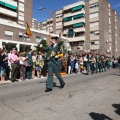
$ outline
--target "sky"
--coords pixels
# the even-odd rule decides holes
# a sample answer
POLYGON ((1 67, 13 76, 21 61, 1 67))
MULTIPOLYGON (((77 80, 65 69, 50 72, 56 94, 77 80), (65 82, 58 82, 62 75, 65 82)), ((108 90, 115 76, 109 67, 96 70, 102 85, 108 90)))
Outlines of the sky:
MULTIPOLYGON (((48 11, 44 9, 43 10, 39 10, 40 7, 47 8, 49 9, 50 13, 50 17, 53 17, 53 12, 62 8, 67 5, 80 1, 81 0, 33 0, 33 13, 32 17, 38 21, 36 22, 46 21, 44 20, 48 19, 48 11)), ((119 15, 120 15, 120 0, 108 0, 112 7, 112 8, 116 10, 119 15)))

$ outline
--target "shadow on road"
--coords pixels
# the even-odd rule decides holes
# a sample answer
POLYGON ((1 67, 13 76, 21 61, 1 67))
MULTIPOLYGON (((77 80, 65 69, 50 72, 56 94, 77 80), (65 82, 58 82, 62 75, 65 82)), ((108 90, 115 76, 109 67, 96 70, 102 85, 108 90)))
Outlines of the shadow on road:
MULTIPOLYGON (((56 82, 53 82, 53 87, 61 87, 59 86, 58 86, 56 82)), ((44 83, 46 84, 46 81, 41 81, 43 82, 39 82, 39 84, 44 83)))
POLYGON ((115 113, 118 113, 116 114, 120 115, 120 104, 112 104, 113 107, 116 108, 115 113))
POLYGON ((119 74, 110 74, 113 75, 120 76, 119 74))
POLYGON ((110 118, 104 114, 101 114, 92 112, 89 114, 92 119, 95 120, 114 120, 110 118))

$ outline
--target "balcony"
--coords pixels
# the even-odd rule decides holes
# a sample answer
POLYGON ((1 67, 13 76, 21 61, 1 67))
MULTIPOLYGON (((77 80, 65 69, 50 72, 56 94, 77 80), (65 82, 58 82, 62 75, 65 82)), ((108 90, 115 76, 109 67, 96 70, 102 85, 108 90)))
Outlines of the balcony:
POLYGON ((69 42, 73 42, 80 41, 85 41, 85 36, 80 36, 78 37, 68 38, 69 40, 69 42))
POLYGON ((64 18, 72 16, 83 13, 84 14, 85 14, 85 10, 83 8, 81 11, 77 11, 74 13, 75 12, 71 13, 71 12, 63 15, 63 19, 64 18))
POLYGON ((90 31, 95 31, 99 30, 99 26, 95 26, 97 27, 90 27, 90 31))
POLYGON ((75 27, 74 32, 85 32, 85 27, 79 27, 81 28, 76 28, 75 27))
MULTIPOLYGON (((75 33, 76 32, 85 32, 85 27, 81 27, 79 28, 75 28, 73 29, 75 33)), ((67 30, 65 30, 64 29, 63 34, 66 34, 67 32, 67 30)), ((57 28, 57 27, 56 26, 56 28, 57 28)))
POLYGON ((62 26, 60 25, 55 27, 57 28, 55 29, 62 29, 62 26))
POLYGON ((11 24, 16 25, 18 23, 14 21, 13 21, 0 18, 0 23, 2 23, 6 25, 7 24, 11 24))
POLYGON ((90 50, 98 50, 99 49, 99 45, 91 45, 90 48, 90 50))
POLYGON ((3 14, 13 17, 17 17, 17 12, 14 12, 12 11, 1 7, 0 9, 0 13, 3 14))
POLYGON ((9 0, 2 0, 2 2, 9 3, 9 4, 14 6, 17 7, 17 1, 9 0))
POLYGON ((90 22, 94 22, 99 21, 99 17, 93 17, 95 18, 90 18, 90 22))
POLYGON ((24 17, 23 16, 19 16, 18 18, 20 21, 24 21, 24 17))
POLYGON ((94 13, 99 11, 99 7, 95 7, 97 8, 89 9, 90 13, 94 13))
POLYGON ((90 0, 89 3, 89 4, 93 4, 99 2, 99 0, 90 0))
POLYGON ((72 9, 72 8, 81 4, 85 5, 85 2, 83 1, 79 1, 81 2, 77 2, 73 4, 71 4, 69 5, 64 7, 63 9, 64 11, 67 10, 72 9))
POLYGON ((99 36, 90 36, 90 40, 99 40, 99 36))
POLYGON ((24 3, 25 0, 19 0, 19 1, 24 3))
POLYGON ((57 12, 56 10, 56 14, 62 14, 62 10, 58 10, 57 12))
POLYGON ((62 22, 62 17, 60 18, 56 18, 56 22, 62 22))
POLYGON ((66 26, 72 25, 77 23, 84 22, 85 24, 85 18, 83 18, 79 19, 70 21, 64 22, 63 25, 66 26))

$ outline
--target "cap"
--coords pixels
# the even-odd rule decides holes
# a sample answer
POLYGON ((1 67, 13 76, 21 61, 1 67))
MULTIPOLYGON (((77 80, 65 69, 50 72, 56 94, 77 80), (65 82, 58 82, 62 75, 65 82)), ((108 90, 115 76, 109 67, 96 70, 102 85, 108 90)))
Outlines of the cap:
POLYGON ((55 37, 51 37, 51 39, 55 39, 56 41, 60 38, 56 36, 55 37))

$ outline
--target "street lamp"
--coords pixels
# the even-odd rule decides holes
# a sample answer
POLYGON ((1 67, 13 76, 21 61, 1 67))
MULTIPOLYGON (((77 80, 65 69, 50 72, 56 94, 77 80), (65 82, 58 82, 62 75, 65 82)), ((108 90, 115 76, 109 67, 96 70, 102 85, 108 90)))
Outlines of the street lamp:
POLYGON ((49 35, 48 44, 50 44, 50 10, 47 8, 45 8, 39 7, 39 10, 44 10, 44 9, 48 11, 48 15, 49 23, 49 35))

